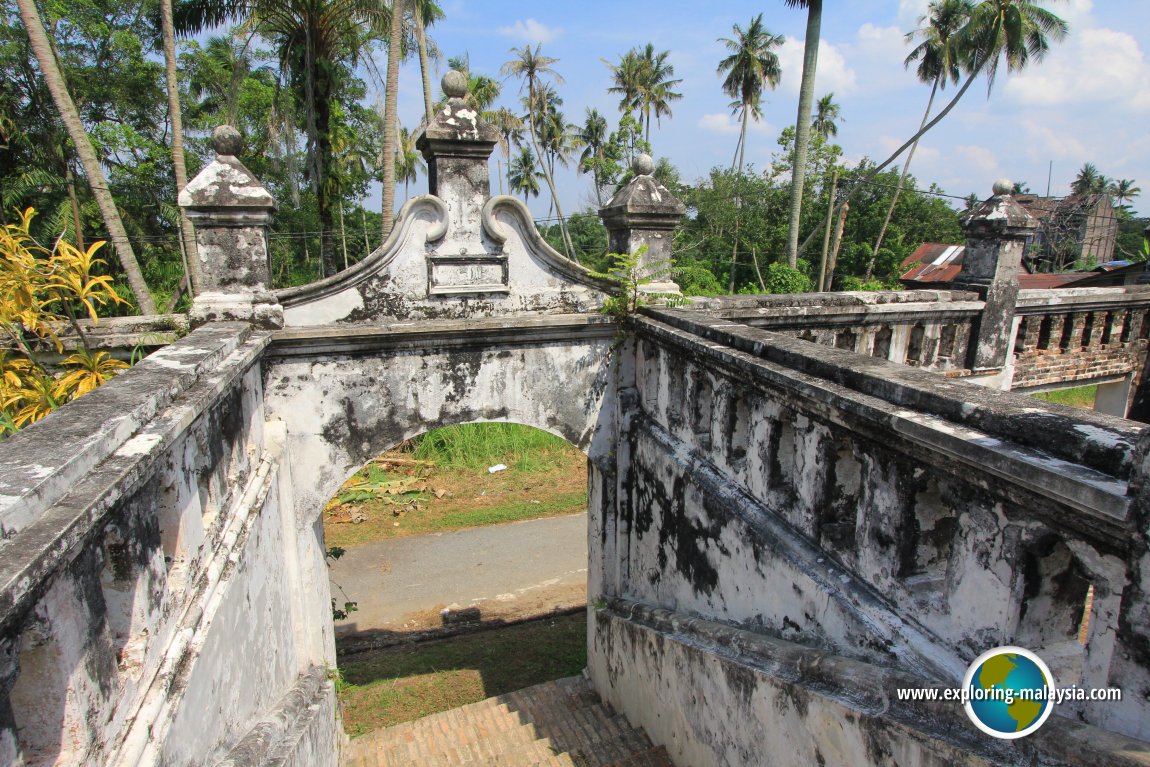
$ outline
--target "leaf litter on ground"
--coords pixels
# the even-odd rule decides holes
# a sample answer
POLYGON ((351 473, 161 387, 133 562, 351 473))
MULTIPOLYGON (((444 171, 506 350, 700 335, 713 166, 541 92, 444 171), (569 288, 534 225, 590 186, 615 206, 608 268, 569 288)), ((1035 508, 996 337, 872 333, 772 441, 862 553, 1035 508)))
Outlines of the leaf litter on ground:
POLYGON ((373 501, 389 509, 392 516, 397 517, 419 510, 421 502, 427 501, 431 495, 440 500, 448 493, 442 488, 430 489, 428 479, 434 467, 434 462, 400 458, 384 455, 373 460, 344 485, 340 492, 328 503, 325 510, 332 522, 358 524, 367 520, 365 502, 373 501))

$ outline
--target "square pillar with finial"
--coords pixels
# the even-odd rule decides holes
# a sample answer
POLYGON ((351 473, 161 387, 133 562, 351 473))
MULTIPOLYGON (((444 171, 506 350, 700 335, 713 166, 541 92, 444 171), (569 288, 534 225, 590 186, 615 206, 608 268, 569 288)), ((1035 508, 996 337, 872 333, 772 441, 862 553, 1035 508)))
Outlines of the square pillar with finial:
POLYGON ((952 283, 952 288, 976 291, 985 302, 983 311, 975 323, 967 366, 976 373, 999 370, 1005 366, 1013 337, 1013 326, 1018 290, 1018 278, 1026 243, 1038 226, 1038 221, 1012 197, 1013 183, 1007 179, 1001 179, 993 185, 993 196, 975 206, 960 221, 966 235, 966 241, 961 271, 952 283))
POLYGON ((180 193, 178 201, 195 227, 201 274, 200 293, 194 297, 190 317, 192 327, 213 321, 245 321, 264 328, 283 328, 283 309, 271 292, 267 232, 276 204, 270 193, 237 158, 242 146, 240 134, 233 126, 216 127, 212 134, 212 145, 217 155, 180 193))
POLYGON ((449 207, 450 237, 471 251, 479 249, 481 211, 490 196, 490 177, 488 160, 500 138, 497 130, 480 118, 478 111, 466 101, 468 79, 466 73, 452 69, 442 78, 442 87, 448 101, 437 109, 415 145, 427 162, 430 193, 440 198, 449 207))
MULTIPOLYGON (((611 200, 599 213, 608 233, 610 252, 624 254, 636 254, 643 246, 647 248, 640 261, 640 268, 644 274, 658 273, 671 264, 673 234, 686 212, 685 206, 653 176, 654 163, 650 155, 640 154, 631 166, 636 177, 617 192, 611 200)), ((643 292, 680 295, 680 288, 667 274, 641 287, 643 292)))

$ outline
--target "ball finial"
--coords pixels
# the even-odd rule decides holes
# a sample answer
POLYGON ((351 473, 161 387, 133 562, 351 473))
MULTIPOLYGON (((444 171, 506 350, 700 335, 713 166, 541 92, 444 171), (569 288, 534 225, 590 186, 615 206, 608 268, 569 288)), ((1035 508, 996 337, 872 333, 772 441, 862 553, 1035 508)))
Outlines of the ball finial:
POLYGON ((464 73, 458 70, 450 70, 444 76, 442 80, 442 88, 445 94, 451 98, 462 98, 466 96, 468 88, 468 76, 464 73))
POLYGON ((1013 193, 1014 185, 1010 179, 1003 177, 995 182, 992 189, 995 195, 1009 195, 1013 193))
POLYGON ((229 125, 220 125, 214 129, 211 135, 211 143, 214 150, 218 155, 229 155, 234 156, 239 154, 242 150, 242 138, 237 129, 229 125))
POLYGON ((636 156, 632 164, 632 169, 636 175, 652 175, 654 168, 654 163, 653 158, 649 155, 644 153, 636 156))

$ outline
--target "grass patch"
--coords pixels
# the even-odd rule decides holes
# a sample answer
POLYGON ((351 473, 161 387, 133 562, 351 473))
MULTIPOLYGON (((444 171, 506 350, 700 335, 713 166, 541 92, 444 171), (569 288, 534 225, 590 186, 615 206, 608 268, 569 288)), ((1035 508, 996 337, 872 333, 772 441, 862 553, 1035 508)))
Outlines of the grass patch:
POLYGON ((338 686, 346 731, 353 736, 454 708, 536 684, 581 673, 586 664, 586 613, 580 613, 415 644, 395 647, 354 656, 340 663, 341 681, 338 686))
POLYGON ((472 424, 435 430, 398 450, 384 454, 351 478, 324 511, 325 542, 329 546, 349 547, 379 540, 583 512, 587 502, 586 458, 580 451, 548 432, 513 424, 472 424), (509 468, 492 474, 486 469, 501 462, 509 468))
POLYGON ((556 467, 575 449, 562 438, 536 428, 510 423, 476 423, 445 427, 434 430, 412 440, 406 449, 414 459, 430 461, 440 468, 471 469, 475 470, 501 463, 523 471, 541 471, 556 467))
POLYGON ((1094 409, 1097 387, 1096 385, 1087 386, 1037 393, 1031 396, 1048 402, 1086 409, 1094 409))

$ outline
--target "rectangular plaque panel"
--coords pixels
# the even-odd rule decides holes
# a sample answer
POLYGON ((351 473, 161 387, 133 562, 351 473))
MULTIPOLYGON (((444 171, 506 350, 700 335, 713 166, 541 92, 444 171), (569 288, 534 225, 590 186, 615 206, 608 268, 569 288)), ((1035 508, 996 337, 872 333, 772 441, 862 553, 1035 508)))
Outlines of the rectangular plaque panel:
POLYGON ((470 257, 466 256, 432 256, 429 260, 429 295, 455 295, 499 292, 504 293, 509 292, 507 258, 503 256, 470 257))

